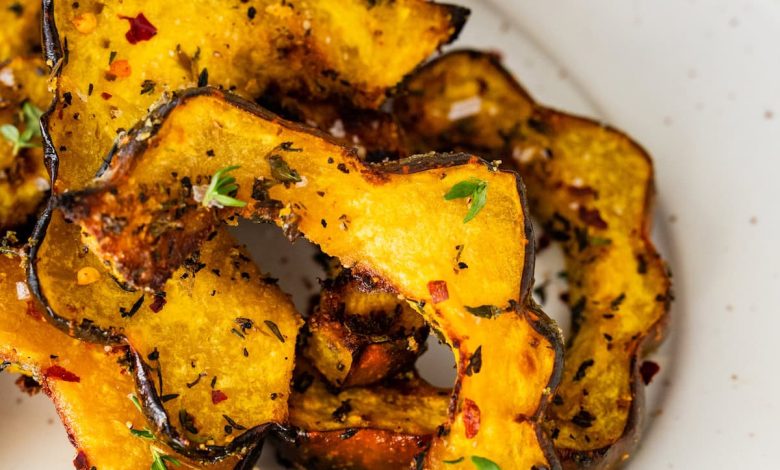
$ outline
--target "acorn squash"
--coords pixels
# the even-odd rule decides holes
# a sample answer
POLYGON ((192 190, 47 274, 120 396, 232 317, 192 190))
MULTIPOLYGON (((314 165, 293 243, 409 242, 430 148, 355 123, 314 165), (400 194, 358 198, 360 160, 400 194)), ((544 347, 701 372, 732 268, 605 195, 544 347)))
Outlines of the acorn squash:
POLYGON ((46 57, 57 77, 57 105, 48 122, 49 134, 61 160, 59 187, 80 188, 94 176, 116 138, 146 115, 148 108, 173 90, 211 83, 253 99, 270 92, 316 99, 340 96, 361 107, 376 108, 384 102, 386 94, 440 46, 456 37, 467 16, 467 9, 420 0, 371 1, 361 0, 311 0, 303 3, 284 0, 260 0, 248 4, 216 0, 185 1, 172 8, 166 2, 82 0, 78 2, 59 0, 44 0, 43 27, 46 57))
POLYGON ((132 348, 130 359, 140 398, 157 434, 179 452, 204 461, 222 458, 228 453, 243 452, 257 446, 260 437, 275 425, 287 422, 287 402, 294 363, 297 332, 302 322, 289 297, 255 267, 244 251, 223 229, 215 230, 201 249, 193 252, 173 278, 154 294, 129 289, 110 276, 96 256, 84 249, 78 225, 66 223, 60 212, 54 212, 31 266, 31 286, 44 302, 43 316, 64 331, 86 341, 110 345, 128 344, 132 348))
POLYGON ((562 244, 565 256, 573 330, 567 347, 563 380, 549 410, 546 426, 562 459, 571 468, 610 468, 629 457, 641 431, 643 383, 638 369, 646 351, 661 340, 671 299, 670 279, 666 266, 650 240, 651 212, 654 191, 652 160, 642 147, 620 131, 591 120, 563 113, 537 104, 502 65, 495 55, 474 51, 456 51, 433 61, 408 82, 405 94, 396 101, 394 109, 414 150, 459 149, 502 160, 507 168, 518 169, 528 187, 529 206, 550 237, 562 244))
MULTIPOLYGON (((131 373, 117 362, 125 363, 126 351, 124 347, 107 348, 79 341, 64 334, 45 322, 29 294, 20 256, 0 256, 0 304, 4 307, 3 320, 0 324, 0 361, 4 366, 11 365, 38 380, 54 403, 77 453, 73 463, 80 470, 96 469, 133 470, 149 468, 157 455, 173 457, 189 468, 220 469, 245 468, 240 466, 241 456, 236 455, 214 464, 202 464, 182 456, 146 432, 151 427, 144 416, 134 405, 130 398, 136 391, 131 373)), ((251 468, 254 459, 250 455, 247 459, 247 468, 251 468)))
POLYGON ((412 303, 453 347, 459 376, 451 398, 449 419, 433 439, 424 464, 429 468, 444 468, 444 461, 477 456, 505 467, 558 467, 554 454, 541 429, 542 412, 559 379, 562 350, 558 331, 545 315, 528 303, 533 267, 532 227, 525 213, 522 185, 516 175, 502 171, 471 155, 453 154, 421 156, 392 163, 369 165, 359 160, 352 151, 295 124, 284 122, 248 102, 208 87, 185 92, 158 108, 120 141, 103 177, 84 191, 63 194, 59 199, 64 212, 83 227, 86 241, 119 278, 134 286, 157 290, 202 242, 221 220, 234 221, 238 217, 276 222, 291 239, 302 234, 357 273, 372 277, 374 284, 383 284, 412 303), (227 169, 233 170, 226 193, 209 200, 209 187, 220 187, 227 169), (150 228, 164 222, 178 223, 178 229, 154 233, 150 228), (183 179, 195 186, 208 186, 203 193, 190 190, 183 179), (468 269, 454 269, 464 262, 468 269))

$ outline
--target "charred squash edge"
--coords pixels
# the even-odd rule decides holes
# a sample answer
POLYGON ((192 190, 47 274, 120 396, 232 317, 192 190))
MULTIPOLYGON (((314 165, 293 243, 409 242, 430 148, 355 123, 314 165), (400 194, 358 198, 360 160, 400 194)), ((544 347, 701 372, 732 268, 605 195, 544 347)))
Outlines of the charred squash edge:
MULTIPOLYGON (((104 330, 93 324, 83 322, 79 324, 59 315, 53 310, 40 285, 37 269, 37 260, 38 252, 44 240, 53 212, 57 207, 57 197, 51 192, 34 228, 27 248, 26 271, 27 282, 31 292, 43 308, 43 315, 47 322, 68 335, 88 342, 113 346, 126 344, 135 367, 132 372, 140 400, 143 405, 144 413, 149 421, 165 438, 169 446, 181 454, 193 459, 205 462, 215 462, 237 452, 245 452, 252 454, 262 447, 262 440, 271 431, 278 431, 280 435, 286 435, 284 426, 276 423, 266 423, 249 429, 240 435, 227 446, 208 446, 196 449, 186 446, 171 421, 158 394, 149 371, 149 367, 138 352, 133 349, 124 336, 112 329, 104 330)), ((45 164, 49 172, 52 186, 56 182, 59 160, 48 133, 48 120, 54 105, 41 118, 45 164)))
MULTIPOLYGON (((633 399, 622 435, 614 444, 598 449, 586 451, 556 450, 565 468, 611 468, 620 463, 624 457, 636 448, 645 421, 644 404, 644 385, 638 370, 644 356, 663 342, 669 321, 669 312, 671 304, 671 282, 667 282, 666 299, 663 315, 656 323, 648 328, 644 336, 636 341, 636 348, 632 353, 631 369, 632 373, 630 388, 633 399)), ((454 55, 458 55, 489 60, 496 70, 504 76, 513 89, 533 106, 538 111, 565 116, 570 119, 597 126, 626 137, 631 144, 639 151, 651 169, 650 176, 645 187, 644 215, 640 233, 636 235, 641 241, 647 252, 658 256, 658 252, 650 237, 652 221, 652 209, 655 199, 655 174, 653 161, 646 149, 623 131, 595 119, 574 115, 540 103, 527 91, 513 74, 505 67, 497 54, 471 49, 456 49, 436 58, 421 67, 420 72, 434 67, 438 62, 454 55)), ((511 167, 515 172, 517 167, 512 163, 511 167)))
MULTIPOLYGON (((165 437, 171 447, 186 456, 203 461, 215 461, 261 440, 267 432, 272 432, 284 439, 291 439, 295 432, 291 427, 272 423, 258 426, 247 431, 227 446, 209 446, 204 449, 193 449, 185 446, 173 427, 148 375, 148 366, 136 351, 132 351, 133 359, 136 364, 135 377, 147 417, 165 437)), ((52 193, 35 226, 28 250, 27 280, 33 295, 42 306, 46 319, 65 333, 84 340, 104 344, 124 344, 124 339, 115 332, 103 330, 94 325, 78 324, 59 315, 52 309, 40 286, 36 263, 38 251, 44 239, 53 211, 57 209, 59 198, 52 193)), ((278 120, 275 115, 252 103, 229 93, 210 87, 191 89, 175 94, 173 98, 150 113, 151 120, 156 123, 150 135, 155 135, 170 112, 189 99, 200 96, 218 96, 233 106, 262 118, 275 119, 279 125, 312 133, 332 143, 332 138, 323 133, 298 124, 278 120)), ((431 155, 367 166, 377 172, 405 174, 462 165, 475 160, 471 155, 460 153, 431 155)), ((543 313, 536 311, 538 319, 533 321, 519 306, 517 315, 524 315, 532 328, 547 339, 555 348, 555 364, 547 387, 554 391, 561 379, 563 368, 563 347, 559 340, 557 326, 543 313)), ((56 183, 59 159, 48 132, 48 122, 53 106, 41 118, 45 160, 50 176, 51 188, 56 183)), ((534 244, 527 242, 519 296, 521 305, 528 305, 533 284, 535 253, 534 244)), ((115 146, 106 159, 106 165, 119 153, 134 155, 144 151, 150 139, 139 141, 133 137, 143 129, 147 130, 143 120, 128 132, 129 144, 121 148, 115 146)), ((515 177, 518 194, 522 204, 525 223, 525 237, 529 240, 534 240, 534 232, 528 212, 525 187, 517 173, 513 171, 515 177)), ((557 469, 557 459, 551 443, 540 425, 537 429, 537 437, 549 461, 557 469)), ((541 397, 537 417, 543 416, 550 395, 541 397)), ((491 169, 492 164, 482 159, 477 160, 491 169)), ((50 15, 47 8, 44 17, 50 15)))
MULTIPOLYGON (((63 47, 57 27, 54 9, 55 2, 65 0, 42 0, 41 24, 42 30, 42 42, 43 56, 47 63, 51 67, 55 77, 59 77, 62 70, 62 66, 67 64, 68 58, 67 51, 63 47), (59 64, 60 60, 64 63, 59 64)), ((439 52, 443 46, 452 43, 458 39, 471 14, 471 10, 463 6, 449 3, 437 3, 432 0, 426 1, 438 4, 442 8, 447 10, 450 15, 450 22, 452 29, 451 35, 438 44, 439 52)), ((397 84, 385 90, 385 97, 392 96, 403 89, 403 85, 419 70, 425 66, 425 60, 409 71, 397 84)), ((59 97, 59 88, 55 93, 59 97)))

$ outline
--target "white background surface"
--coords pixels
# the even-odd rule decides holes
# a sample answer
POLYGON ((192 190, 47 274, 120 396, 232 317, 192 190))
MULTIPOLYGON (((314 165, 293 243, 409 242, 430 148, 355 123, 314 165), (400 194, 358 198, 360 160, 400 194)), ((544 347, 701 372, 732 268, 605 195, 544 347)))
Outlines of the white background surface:
MULTIPOLYGON (((772 452, 780 440, 780 408, 779 343, 774 336, 780 328, 780 215, 775 203, 780 197, 780 15, 779 1, 673 0, 514 0, 462 1, 475 10, 459 44, 500 49, 510 67, 531 92, 544 103, 598 117, 630 132, 655 158, 658 189, 656 238, 674 270, 675 294, 673 334, 658 359, 666 375, 653 384, 655 398, 650 400, 651 426, 629 469, 779 468, 772 452)), ((0 378, 0 469, 70 469, 74 454, 45 397, 22 398, 5 374, 0 378)), ((429 375, 438 366, 446 376, 450 364, 439 356, 426 362, 429 375)))

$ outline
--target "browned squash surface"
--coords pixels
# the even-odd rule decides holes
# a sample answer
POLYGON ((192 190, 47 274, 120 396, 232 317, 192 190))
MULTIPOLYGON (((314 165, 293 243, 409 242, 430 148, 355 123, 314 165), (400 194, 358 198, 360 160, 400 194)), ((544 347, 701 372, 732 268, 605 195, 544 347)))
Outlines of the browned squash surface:
POLYGON ((161 441, 134 436, 128 427, 142 432, 151 426, 128 397, 136 392, 131 373, 119 366, 118 362, 123 356, 121 347, 107 352, 103 346, 87 344, 69 337, 43 321, 29 297, 24 295, 25 289, 24 270, 18 257, 0 256, 0 305, 4 306, 0 325, 0 362, 8 363, 41 382, 47 394, 51 397, 77 451, 74 463, 79 470, 92 468, 122 470, 135 470, 149 468, 153 461, 152 449, 178 459, 185 468, 232 469, 241 457, 235 456, 215 464, 199 464, 177 454, 161 441))
POLYGON ((446 421, 450 391, 432 387, 411 371, 381 384, 334 392, 325 383, 320 376, 303 362, 296 371, 295 385, 290 405, 290 423, 298 429, 295 442, 280 442, 281 454, 300 468, 310 470, 391 470, 409 467, 417 456, 427 448, 438 427, 446 421))
MULTIPOLYGON (((41 146, 40 130, 37 120, 32 120, 24 114, 22 107, 31 105, 40 110, 48 108, 51 96, 47 89, 47 74, 42 59, 17 57, 0 66, 0 125, 8 129, 13 128, 20 137, 31 125, 37 131, 25 141, 31 146, 14 150, 14 142, 6 136, 7 130, 0 135, 0 228, 14 227, 27 222, 43 198, 44 192, 48 187, 41 146)), ((3 11, 0 14, 0 24, 5 25, 1 17, 7 12, 3 11)), ((0 38, 0 49, 4 41, 0 38)))
POLYGON ((371 280, 354 276, 349 270, 345 270, 336 277, 324 283, 318 307, 307 319, 308 333, 303 353, 330 384, 336 387, 347 387, 372 384, 391 376, 400 371, 409 369, 424 349, 429 329, 421 316, 403 300, 399 300, 397 294, 385 291, 372 284, 371 280))
POLYGON ((541 312, 526 306, 533 263, 532 234, 518 178, 469 155, 425 156, 382 165, 365 165, 350 151, 293 124, 283 122, 248 103, 211 89, 198 89, 181 95, 157 110, 119 144, 106 177, 84 192, 65 194, 62 201, 67 214, 81 224, 93 249, 121 278, 135 285, 158 288, 213 229, 218 219, 231 220, 237 216, 275 222, 292 237, 300 233, 359 274, 371 275, 413 303, 452 346, 458 366, 458 378, 451 400, 449 421, 433 441, 425 466, 442 469, 444 461, 471 455, 487 458, 504 467, 557 467, 554 455, 539 427, 542 411, 558 380, 561 350, 558 332, 541 312), (244 208, 205 208, 185 182, 185 178, 195 187, 208 184, 212 174, 231 165, 241 165, 233 173, 237 187, 234 198, 248 203, 244 208), (489 191, 483 208, 466 224, 464 219, 473 208, 465 198, 448 200, 444 197, 462 182, 478 182, 489 191), (179 224, 176 231, 151 232, 151 227, 163 222, 179 224), (468 269, 456 269, 460 261, 468 264, 468 269), (497 341, 495 331, 504 333, 497 341))
POLYGON ((54 147, 61 158, 61 188, 79 188, 94 176, 115 138, 142 118, 164 93, 209 82, 253 99, 267 92, 300 95, 313 100, 339 95, 361 107, 374 108, 383 102, 387 92, 439 47, 456 36, 467 16, 467 9, 419 0, 372 1, 360 0, 258 0, 250 4, 221 0, 180 1, 174 9, 167 2, 83 0, 79 1, 45 0, 44 29, 47 57, 57 74, 58 104, 48 123, 54 147))
POLYGON ((129 292, 109 275, 98 259, 81 244, 79 226, 64 221, 60 213, 55 212, 37 256, 36 270, 40 288, 47 300, 51 318, 63 329, 80 338, 105 344, 128 342, 145 365, 145 374, 136 374, 140 395, 152 409, 158 410, 155 422, 172 441, 200 451, 199 457, 210 458, 224 453, 220 446, 227 446, 233 451, 256 446, 256 437, 270 423, 285 424, 298 328, 302 323, 289 298, 261 273, 224 229, 216 230, 200 250, 193 252, 179 271, 158 293, 129 292))
POLYGON ((259 101, 263 106, 287 119, 309 125, 329 134, 342 145, 355 148, 360 158, 372 162, 378 162, 387 159, 396 159, 408 154, 400 127, 391 113, 382 110, 360 109, 334 100, 326 101, 309 101, 286 96, 271 96, 259 101))
POLYGON ((642 384, 637 370, 645 348, 659 342, 670 301, 670 282, 666 267, 649 238, 653 184, 653 164, 645 151, 623 133, 590 120, 558 112, 536 104, 493 55, 462 50, 448 54, 428 65, 408 83, 407 93, 397 101, 395 109, 414 150, 459 149, 502 160, 507 167, 518 169, 527 185, 531 209, 552 239, 564 243, 574 332, 568 344, 563 381, 550 409, 547 426, 560 455, 572 467, 608 467, 628 457, 641 429, 642 384))

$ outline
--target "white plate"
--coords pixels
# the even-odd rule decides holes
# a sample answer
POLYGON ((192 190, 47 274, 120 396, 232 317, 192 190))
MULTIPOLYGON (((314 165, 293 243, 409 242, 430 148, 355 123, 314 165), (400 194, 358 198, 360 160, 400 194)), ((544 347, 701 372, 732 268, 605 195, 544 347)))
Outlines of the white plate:
MULTIPOLYGON (((653 415, 640 450, 629 465, 631 469, 777 468, 773 451, 779 437, 780 408, 773 402, 780 393, 780 378, 776 374, 780 348, 774 335, 780 326, 780 213, 774 205, 780 192, 780 50, 780 1, 678 0, 632 1, 606 0, 507 0, 455 1, 475 10, 458 45, 501 50, 509 67, 538 99, 547 104, 600 118, 630 132, 655 158, 658 190, 655 238, 676 274, 672 334, 658 357, 665 375, 651 385, 648 411, 653 415)), ((70 469, 74 453, 46 398, 25 399, 12 387, 12 377, 0 376, 0 469, 70 469)), ((239 237, 252 243, 257 260, 282 279, 282 286, 295 290, 300 305, 308 290, 296 269, 309 258, 300 246, 281 254, 267 244, 283 246, 271 232, 241 227, 239 237)), ((427 376, 444 385, 452 375, 448 352, 437 349, 422 361, 427 376)), ((543 279, 555 270, 554 252, 540 260, 537 277, 543 279)), ((546 309, 564 321, 565 309, 554 303, 546 309)))

